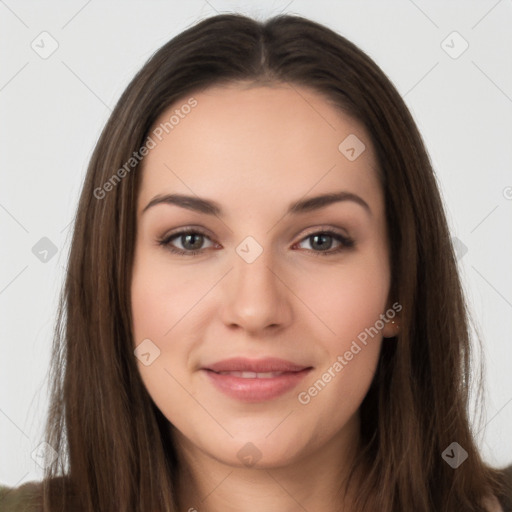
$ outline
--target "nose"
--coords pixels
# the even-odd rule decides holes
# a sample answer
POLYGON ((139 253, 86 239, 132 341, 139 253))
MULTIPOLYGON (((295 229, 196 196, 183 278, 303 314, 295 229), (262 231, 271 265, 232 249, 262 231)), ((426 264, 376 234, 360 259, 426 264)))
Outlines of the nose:
POLYGON ((234 258, 234 266, 224 283, 222 302, 222 317, 224 324, 231 328, 238 327, 253 335, 263 335, 270 330, 278 331, 284 328, 292 322, 293 313, 291 302, 293 295, 283 271, 278 269, 270 250, 264 250, 255 260, 249 263, 235 253, 234 258))

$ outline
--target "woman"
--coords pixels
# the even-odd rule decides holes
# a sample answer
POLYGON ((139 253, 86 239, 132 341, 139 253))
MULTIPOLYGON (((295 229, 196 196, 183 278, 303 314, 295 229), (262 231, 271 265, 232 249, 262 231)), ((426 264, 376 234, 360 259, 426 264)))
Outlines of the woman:
MULTIPOLYGON (((263 23, 238 15, 219 15, 201 22, 171 40, 150 59, 125 90, 105 128, 92 157, 79 204, 53 356, 53 387, 47 441, 59 454, 60 467, 49 464, 44 484, 25 484, 33 496, 24 501, 53 510, 113 511, 321 510, 328 511, 510 511, 506 474, 483 463, 471 433, 467 412, 469 385, 469 323, 440 194, 421 137, 402 99, 377 65, 350 42, 321 25, 295 16, 280 16, 263 23)), ((7 492, 4 501, 18 499, 19 489, 7 492)))

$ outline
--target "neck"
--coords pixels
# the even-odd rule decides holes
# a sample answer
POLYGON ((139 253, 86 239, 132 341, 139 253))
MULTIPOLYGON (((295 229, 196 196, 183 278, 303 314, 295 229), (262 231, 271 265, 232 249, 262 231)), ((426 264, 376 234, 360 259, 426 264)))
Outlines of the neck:
POLYGON ((354 493, 352 485, 347 494, 343 496, 343 488, 359 447, 359 425, 358 418, 354 418, 339 435, 314 453, 299 455, 286 465, 257 468, 235 466, 213 458, 195 446, 178 432, 172 433, 178 449, 181 470, 178 488, 178 496, 179 510, 206 512, 232 512, 236 511, 253 512, 264 510, 278 510, 282 512, 295 512, 299 510, 321 510, 325 512, 337 512, 350 510, 350 504, 354 493))

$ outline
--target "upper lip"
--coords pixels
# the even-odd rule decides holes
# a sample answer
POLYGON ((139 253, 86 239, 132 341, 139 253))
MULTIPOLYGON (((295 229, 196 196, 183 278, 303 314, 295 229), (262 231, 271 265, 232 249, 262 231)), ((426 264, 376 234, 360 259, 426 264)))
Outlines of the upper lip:
POLYGON ((203 367, 203 369, 210 370, 217 372, 242 371, 261 373, 268 372, 296 372, 312 367, 299 364, 282 359, 270 357, 259 359, 252 359, 240 357, 236 357, 216 362, 207 366, 203 367))

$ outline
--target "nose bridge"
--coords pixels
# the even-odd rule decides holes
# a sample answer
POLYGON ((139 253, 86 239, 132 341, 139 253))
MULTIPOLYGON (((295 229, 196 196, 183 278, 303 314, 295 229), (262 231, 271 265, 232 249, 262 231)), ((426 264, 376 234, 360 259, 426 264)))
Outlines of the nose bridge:
MULTIPOLYGON (((237 256, 235 259, 235 266, 232 278, 236 281, 235 283, 236 295, 239 300, 248 298, 245 295, 263 294, 274 294, 276 291, 274 282, 275 278, 274 274, 270 270, 273 265, 272 249, 268 248, 264 248, 251 237, 243 241, 236 249, 237 256)), ((270 300, 270 295, 266 298, 270 300)))
POLYGON ((233 277, 236 281, 237 292, 241 293, 246 289, 252 293, 259 293, 259 291, 272 288, 273 287, 271 281, 275 278, 274 274, 270 271, 273 265, 272 252, 270 248, 263 250, 258 254, 255 248, 249 245, 249 249, 245 254, 241 254, 242 250, 247 248, 247 244, 241 244, 237 249, 237 257, 235 260, 235 265, 233 277))
POLYGON ((234 323, 252 330, 262 329, 270 325, 286 323, 290 316, 289 305, 286 299, 286 289, 277 276, 272 250, 261 245, 252 237, 247 237, 237 246, 234 261, 234 267, 229 278, 229 285, 226 291, 230 296, 226 298, 225 321, 230 324, 234 323))

